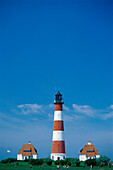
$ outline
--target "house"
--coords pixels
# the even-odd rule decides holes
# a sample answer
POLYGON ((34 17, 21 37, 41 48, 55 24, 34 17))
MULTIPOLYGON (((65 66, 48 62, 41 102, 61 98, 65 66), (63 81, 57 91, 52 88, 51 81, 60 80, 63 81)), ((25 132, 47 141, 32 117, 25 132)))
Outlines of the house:
POLYGON ((85 145, 83 149, 82 148, 80 152, 81 152, 79 155, 79 160, 82 161, 86 161, 88 159, 95 159, 100 157, 100 155, 96 148, 92 143, 91 145, 91 141, 88 141, 88 144, 85 145))
POLYGON ((30 140, 28 144, 23 144, 22 148, 20 150, 17 154, 17 160, 22 160, 29 159, 33 158, 31 159, 37 159, 38 157, 37 151, 30 142, 30 140))

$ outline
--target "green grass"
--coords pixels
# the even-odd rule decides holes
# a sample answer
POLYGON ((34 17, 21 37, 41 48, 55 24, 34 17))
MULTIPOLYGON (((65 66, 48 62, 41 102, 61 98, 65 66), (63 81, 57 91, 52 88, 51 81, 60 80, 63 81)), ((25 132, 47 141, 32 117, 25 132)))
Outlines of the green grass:
MULTIPOLYGON (((19 165, 17 165, 16 164, 16 162, 13 163, 5 164, 0 163, 0 170, 31 170, 29 169, 34 170, 56 170, 57 168, 58 167, 53 164, 52 166, 49 166, 45 164, 43 164, 43 167, 39 167, 36 165, 32 166, 32 168, 30 168, 30 165, 26 162, 19 162, 19 165), (15 168, 15 164, 16 166, 15 168)), ((68 169, 71 170, 90 170, 90 167, 84 168, 86 167, 69 167, 68 169)), ((101 167, 98 169, 98 167, 96 166, 92 168, 94 169, 92 170, 109 170, 113 170, 113 167, 110 168, 106 166, 107 167, 101 167)), ((68 170, 67 169, 62 167, 60 169, 64 170, 68 170)))

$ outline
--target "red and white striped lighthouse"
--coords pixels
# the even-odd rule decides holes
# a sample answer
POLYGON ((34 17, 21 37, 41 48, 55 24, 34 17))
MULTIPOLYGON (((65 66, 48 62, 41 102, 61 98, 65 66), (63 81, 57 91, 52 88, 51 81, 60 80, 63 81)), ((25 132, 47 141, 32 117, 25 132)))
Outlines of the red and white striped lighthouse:
POLYGON ((64 104, 62 97, 62 96, 59 91, 58 92, 55 96, 54 105, 55 103, 54 119, 53 135, 52 144, 52 148, 51 159, 54 160, 64 160, 66 158, 65 149, 64 131, 63 115, 63 109, 62 105, 64 104))

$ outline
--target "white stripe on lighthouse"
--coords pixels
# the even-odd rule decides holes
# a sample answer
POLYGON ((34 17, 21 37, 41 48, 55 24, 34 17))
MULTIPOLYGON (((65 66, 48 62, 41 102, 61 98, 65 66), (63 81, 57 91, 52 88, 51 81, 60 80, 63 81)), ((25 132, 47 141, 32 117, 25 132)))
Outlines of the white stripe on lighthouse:
POLYGON ((64 131, 53 131, 53 141, 64 141, 64 131))
POLYGON ((63 115, 62 111, 55 111, 54 114, 54 121, 57 120, 63 120, 63 115))

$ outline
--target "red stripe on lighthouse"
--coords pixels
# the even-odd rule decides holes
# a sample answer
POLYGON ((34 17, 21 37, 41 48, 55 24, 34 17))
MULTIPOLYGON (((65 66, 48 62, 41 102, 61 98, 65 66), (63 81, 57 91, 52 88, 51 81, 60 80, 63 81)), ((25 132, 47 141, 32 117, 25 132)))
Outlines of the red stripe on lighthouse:
POLYGON ((58 103, 56 103, 55 106, 55 111, 62 111, 62 104, 58 103))
POLYGON ((54 126, 53 131, 64 131, 64 128, 63 121, 54 121, 54 126))
POLYGON ((52 149, 52 153, 64 153, 65 155, 65 141, 53 141, 52 149))

